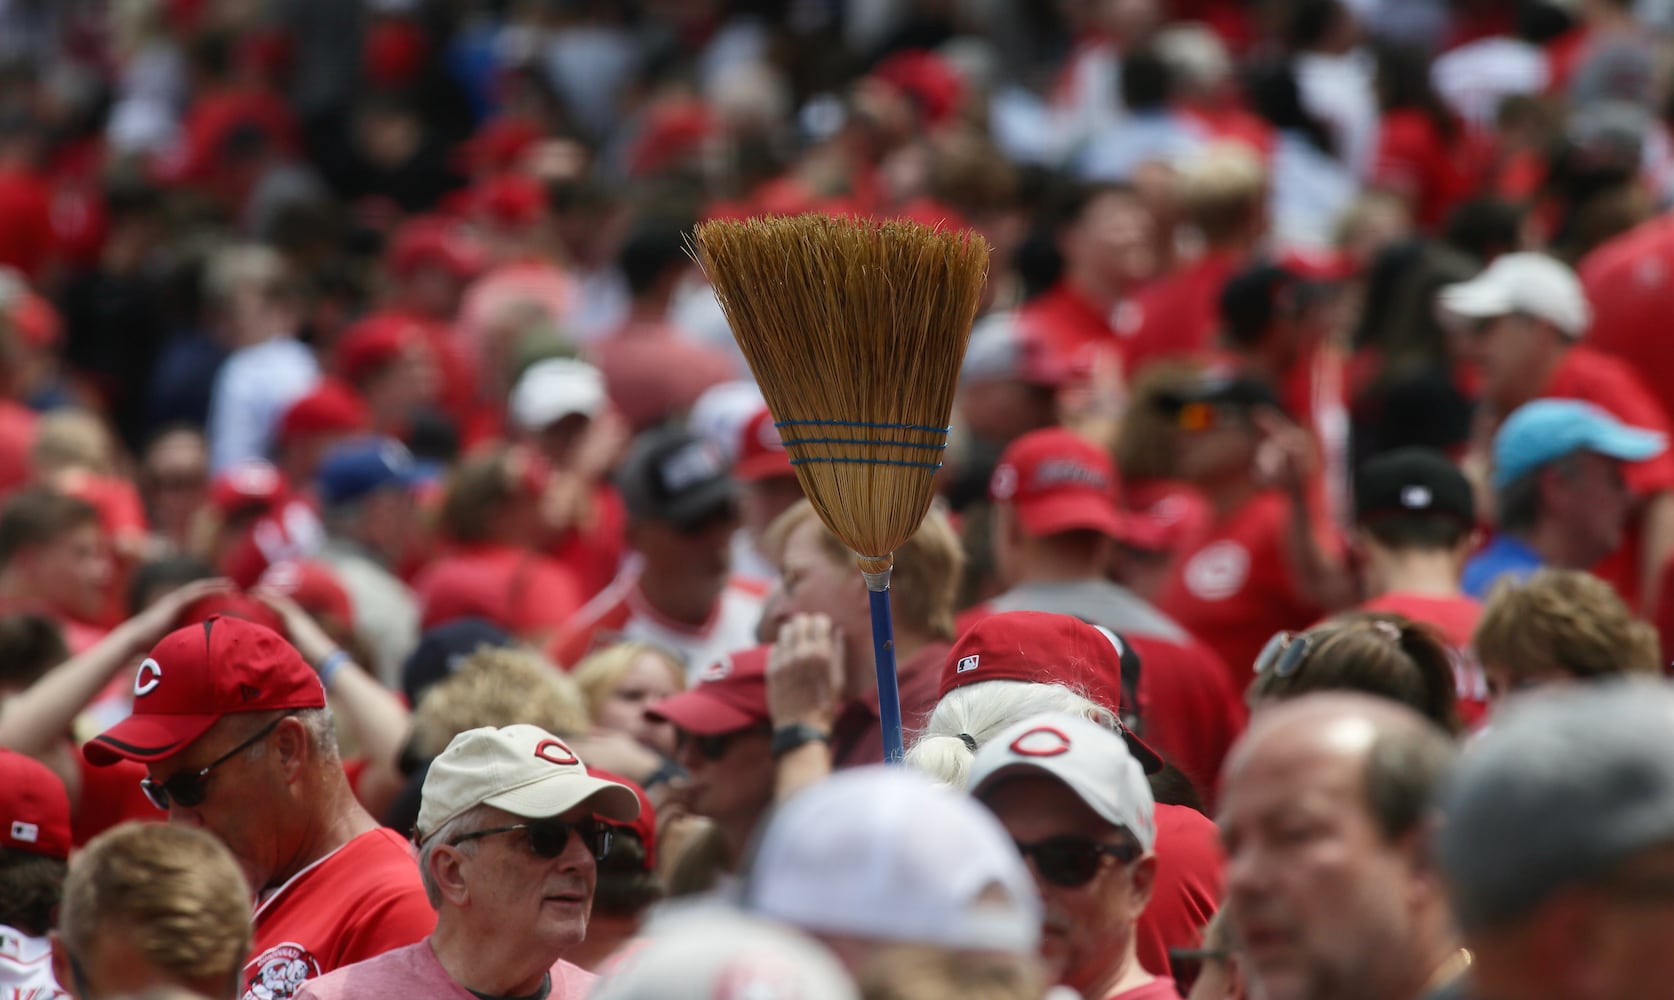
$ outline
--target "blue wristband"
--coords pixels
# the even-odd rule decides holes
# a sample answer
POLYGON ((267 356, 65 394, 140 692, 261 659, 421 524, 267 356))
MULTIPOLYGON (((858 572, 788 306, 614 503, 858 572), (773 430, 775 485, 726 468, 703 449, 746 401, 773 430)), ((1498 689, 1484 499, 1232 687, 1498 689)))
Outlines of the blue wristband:
POLYGON ((352 662, 352 658, 348 652, 342 649, 337 649, 324 658, 316 669, 318 675, 324 687, 329 690, 333 679, 344 666, 352 662))

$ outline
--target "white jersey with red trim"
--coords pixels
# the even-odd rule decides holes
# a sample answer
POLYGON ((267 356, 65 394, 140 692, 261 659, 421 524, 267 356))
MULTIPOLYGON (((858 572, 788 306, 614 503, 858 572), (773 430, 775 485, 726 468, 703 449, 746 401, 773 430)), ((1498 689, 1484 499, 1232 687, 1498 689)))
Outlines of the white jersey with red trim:
POLYGON ((696 628, 670 620, 651 607, 641 593, 633 576, 614 584, 591 601, 556 638, 551 651, 556 661, 571 667, 588 653, 620 641, 640 641, 663 647, 682 659, 689 682, 694 682, 701 671, 725 655, 756 645, 756 631, 764 608, 761 588, 737 579, 726 587, 706 623, 696 628))
POLYGON ((59 987, 51 966, 51 948, 48 939, 29 936, 11 927, 0 924, 0 1000, 67 1000, 73 995, 59 987))

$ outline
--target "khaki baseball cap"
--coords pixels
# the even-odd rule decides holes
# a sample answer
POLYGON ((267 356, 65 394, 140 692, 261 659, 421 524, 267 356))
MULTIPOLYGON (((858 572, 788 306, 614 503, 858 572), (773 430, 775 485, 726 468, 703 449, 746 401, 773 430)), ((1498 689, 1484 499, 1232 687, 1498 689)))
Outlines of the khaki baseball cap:
POLYGON ((525 818, 538 819, 556 816, 592 799, 596 815, 626 823, 637 819, 640 809, 638 798, 629 787, 591 776, 577 754, 561 739, 534 725, 520 724, 498 728, 484 727, 461 732, 432 763, 424 783, 415 839, 421 845, 447 822, 482 804, 525 818))

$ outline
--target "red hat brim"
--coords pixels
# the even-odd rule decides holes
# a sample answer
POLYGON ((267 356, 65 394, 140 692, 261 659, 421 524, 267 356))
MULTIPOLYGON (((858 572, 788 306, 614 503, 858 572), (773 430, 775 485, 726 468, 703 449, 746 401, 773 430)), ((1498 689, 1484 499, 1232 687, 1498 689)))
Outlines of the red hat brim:
POLYGON ((146 763, 162 760, 179 753, 200 737, 222 717, 218 714, 191 714, 145 715, 135 714, 118 723, 86 744, 84 754, 89 763, 95 766, 110 766, 123 759, 146 763))
POLYGON ((683 731, 699 736, 723 735, 769 721, 764 700, 761 713, 752 713, 715 696, 701 687, 676 694, 659 702, 646 710, 646 716, 652 719, 670 722, 683 731))

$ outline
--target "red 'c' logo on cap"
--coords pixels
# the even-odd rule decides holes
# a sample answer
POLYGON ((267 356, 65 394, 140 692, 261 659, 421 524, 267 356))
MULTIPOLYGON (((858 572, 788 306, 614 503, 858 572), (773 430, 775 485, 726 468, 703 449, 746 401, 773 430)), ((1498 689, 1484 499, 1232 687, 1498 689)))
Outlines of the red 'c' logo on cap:
POLYGON ((548 738, 540 742, 535 749, 534 756, 560 766, 578 764, 580 759, 560 740, 548 738))
POLYGON ((1015 754, 1028 757, 1051 757, 1060 755, 1069 751, 1071 747, 1071 739, 1059 729, 1049 726, 1040 726, 1027 731, 1015 739, 1009 746, 1009 750, 1015 754))
POLYGON ((155 659, 147 658, 140 665, 135 676, 133 692, 136 697, 147 695, 158 687, 162 674, 161 666, 155 659))

